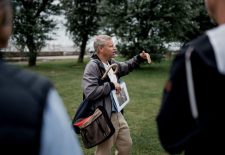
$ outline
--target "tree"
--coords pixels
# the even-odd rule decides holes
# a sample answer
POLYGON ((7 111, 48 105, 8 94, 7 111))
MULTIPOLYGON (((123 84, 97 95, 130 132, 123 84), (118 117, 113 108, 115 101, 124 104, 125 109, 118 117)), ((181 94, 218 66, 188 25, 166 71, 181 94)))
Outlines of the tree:
POLYGON ((209 16, 208 15, 204 5, 204 1, 200 0, 198 0, 193 2, 193 6, 198 6, 198 11, 196 15, 193 19, 197 25, 196 27, 193 27, 193 29, 187 29, 183 35, 187 37, 180 37, 180 40, 185 43, 199 36, 205 32, 207 30, 212 28, 216 26, 216 24, 212 23, 209 16))
POLYGON ((103 23, 107 23, 107 29, 104 30, 108 33, 116 35, 120 40, 119 49, 124 56, 131 57, 144 50, 150 53, 154 61, 160 61, 167 49, 165 48, 165 44, 171 42, 183 42, 188 40, 191 38, 191 34, 193 34, 200 31, 200 25, 198 17, 200 12, 203 5, 199 0, 189 0, 191 1, 179 0, 176 1, 172 0, 161 0, 157 1, 153 0, 103 0, 101 4, 102 4, 102 13, 106 16, 100 21, 103 23))
POLYGON ((55 27, 56 29, 56 25, 55 21, 49 16, 60 14, 60 7, 56 0, 41 0, 43 1, 37 0, 15 0, 13 1, 14 5, 14 27, 13 38, 12 38, 18 48, 22 51, 24 51, 26 47, 27 48, 29 52, 28 51, 29 62, 29 66, 34 66, 36 65, 36 61, 37 53, 44 47, 47 40, 51 40, 52 39, 49 35, 49 31, 50 33, 55 27))
POLYGON ((66 26, 72 37, 74 44, 79 46, 80 48, 80 52, 78 60, 78 62, 82 63, 85 52, 85 51, 88 39, 89 41, 90 36, 94 35, 98 30, 99 26, 99 18, 98 8, 99 0, 62 0, 64 11, 65 9, 65 14, 67 21, 66 26))

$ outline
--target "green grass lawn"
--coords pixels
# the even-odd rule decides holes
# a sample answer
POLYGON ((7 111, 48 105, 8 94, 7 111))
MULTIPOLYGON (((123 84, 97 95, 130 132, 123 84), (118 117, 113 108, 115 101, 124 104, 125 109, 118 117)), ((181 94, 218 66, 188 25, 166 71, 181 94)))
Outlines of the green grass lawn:
MULTIPOLYGON (((169 65, 170 67, 170 61, 164 61, 159 64, 154 64, 154 63, 150 65, 146 64, 142 65, 140 69, 134 71, 127 76, 122 78, 126 83, 130 97, 130 101, 126 107, 124 115, 129 125, 133 142, 132 155, 165 155, 165 153, 160 145, 158 138, 156 124, 155 120, 160 106, 162 91, 164 85, 168 75, 169 65)), ((37 67, 29 68, 22 65, 24 68, 30 69, 43 75, 47 77, 52 80, 59 93, 62 98, 67 109, 70 117, 72 118, 76 109, 79 105, 82 99, 82 92, 81 83, 82 75, 84 70, 85 64, 79 64, 74 60, 60 60, 62 61, 40 62, 37 63, 37 67)), ((90 155, 94 154, 94 149, 87 149, 89 150, 83 148, 85 155, 90 155)))

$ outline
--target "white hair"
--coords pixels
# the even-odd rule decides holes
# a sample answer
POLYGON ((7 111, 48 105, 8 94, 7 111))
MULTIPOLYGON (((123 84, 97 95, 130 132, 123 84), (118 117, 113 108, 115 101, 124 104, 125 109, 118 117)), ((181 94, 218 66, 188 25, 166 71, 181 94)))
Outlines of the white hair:
POLYGON ((104 46, 106 41, 112 40, 112 37, 111 37, 107 35, 99 35, 95 37, 94 42, 94 48, 95 52, 98 52, 98 48, 104 46))

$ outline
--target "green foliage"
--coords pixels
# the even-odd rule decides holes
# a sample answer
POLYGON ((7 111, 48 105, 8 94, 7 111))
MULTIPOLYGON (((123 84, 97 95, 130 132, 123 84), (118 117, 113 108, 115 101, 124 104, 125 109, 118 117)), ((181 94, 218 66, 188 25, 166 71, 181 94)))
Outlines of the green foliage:
POLYGON ((119 40, 119 46, 118 48, 121 53, 122 54, 127 57, 131 57, 144 50, 148 52, 152 55, 153 61, 160 61, 167 50, 165 47, 165 43, 174 42, 185 42, 191 39, 204 31, 206 29, 202 26, 210 27, 206 14, 204 10, 204 5, 202 1, 198 0, 192 0, 188 1, 180 0, 162 0, 158 1, 152 0, 124 0, 120 1, 108 0, 103 0, 101 4, 101 12, 105 15, 101 20, 104 31, 108 33, 116 36, 119 40), (204 16, 204 22, 202 19, 204 16))
POLYGON ((100 16, 99 15, 97 5, 98 7, 99 0, 61 0, 62 2, 65 13, 66 19, 67 19, 67 23, 65 24, 67 28, 67 31, 69 31, 75 44, 76 45, 80 46, 80 55, 78 60, 79 62, 83 62, 83 57, 85 53, 85 50, 87 42, 90 36, 94 35, 98 30, 99 26, 99 20, 100 16))
POLYGON ((36 54, 45 44, 45 40, 52 39, 47 35, 55 26, 54 20, 49 18, 48 17, 59 12, 59 6, 61 3, 67 21, 65 24, 67 31, 71 34, 74 44, 80 47, 80 53, 78 61, 82 63, 88 39, 97 33, 105 33, 114 36, 118 39, 118 51, 124 56, 129 58, 139 53, 144 50, 150 53, 154 62, 161 61, 164 55, 168 50, 165 46, 166 43, 177 42, 184 43, 196 37, 202 33, 207 29, 213 27, 205 10, 203 1, 199 0, 191 0, 187 1, 183 0, 161 0, 157 1, 153 0, 60 0, 59 4, 53 0, 45 0, 41 1, 33 0, 29 1, 23 0, 14 0, 15 6, 14 10, 15 14, 14 32, 13 39, 22 51, 27 47, 30 53, 30 58, 35 58, 36 62, 36 54))
POLYGON ((75 44, 80 46, 82 42, 83 38, 81 37, 85 36, 89 36, 95 34, 98 29, 99 25, 98 24, 99 16, 97 10, 98 1, 96 0, 64 0, 62 1, 67 21, 66 25, 67 29, 70 33, 72 36, 74 42, 75 44))
POLYGON ((204 1, 198 0, 196 1, 194 1, 192 6, 194 9, 197 5, 198 7, 195 16, 194 15, 193 20, 197 25, 197 26, 189 28, 184 32, 183 36, 180 36, 179 40, 183 42, 186 42, 191 40, 202 34, 207 30, 212 28, 216 26, 210 19, 210 17, 208 15, 204 5, 204 1))
POLYGON ((129 58, 139 53, 144 50, 150 53, 153 61, 161 61, 164 54, 168 51, 165 46, 166 43, 175 42, 179 42, 184 43, 194 38, 213 26, 210 21, 205 10, 203 1, 199 0, 191 0, 187 1, 183 0, 161 0, 157 1, 153 0, 79 0, 62 0, 64 6, 66 17, 68 21, 66 25, 68 30, 72 35, 75 44, 81 46, 81 56, 84 54, 87 40, 91 36, 98 32, 101 33, 106 33, 115 37, 119 40, 118 49, 122 55, 129 58))
POLYGON ((29 52, 28 57, 29 55, 29 65, 32 66, 36 64, 36 60, 37 52, 39 52, 45 45, 46 40, 50 40, 53 39, 49 37, 49 32, 53 30, 56 26, 56 22, 51 18, 48 16, 59 14, 60 8, 59 4, 54 0, 45 0, 41 1, 37 0, 15 0, 13 1, 14 11, 14 19, 13 36, 12 38, 19 50, 23 52, 27 48, 29 52))

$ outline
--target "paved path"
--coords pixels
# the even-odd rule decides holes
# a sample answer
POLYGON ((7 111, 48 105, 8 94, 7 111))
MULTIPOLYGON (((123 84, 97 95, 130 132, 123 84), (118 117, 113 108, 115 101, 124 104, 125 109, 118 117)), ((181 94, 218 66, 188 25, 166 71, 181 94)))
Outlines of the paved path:
MULTIPOLYGON (((78 57, 78 55, 73 55, 69 56, 39 56, 37 57, 37 61, 44 61, 57 60, 72 59, 77 59, 78 57)), ((21 57, 14 57, 10 58, 3 58, 7 61, 17 62, 20 61, 26 61, 25 58, 21 57)), ((89 55, 85 55, 84 57, 90 57, 89 55)))

